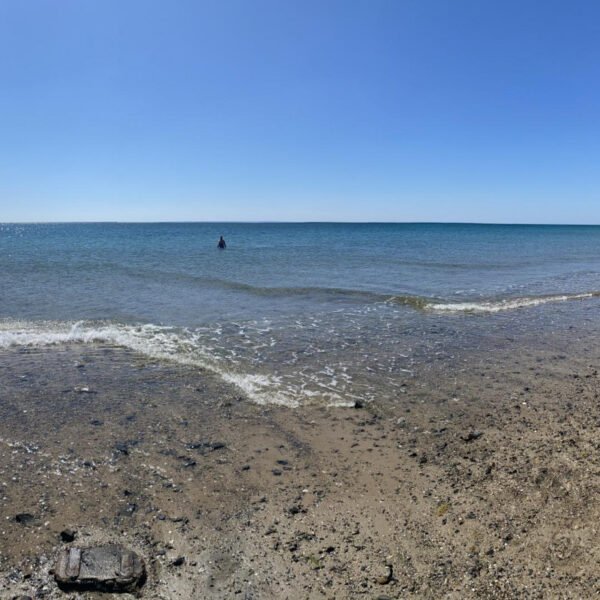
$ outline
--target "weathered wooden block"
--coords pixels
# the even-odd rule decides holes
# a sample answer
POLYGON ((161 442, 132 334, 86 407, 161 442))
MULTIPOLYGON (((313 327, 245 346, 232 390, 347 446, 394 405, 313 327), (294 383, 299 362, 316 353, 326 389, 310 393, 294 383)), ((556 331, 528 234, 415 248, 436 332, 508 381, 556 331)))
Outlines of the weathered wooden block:
POLYGON ((144 561, 138 554, 119 545, 109 545, 87 548, 72 547, 62 551, 57 560, 54 575, 59 587, 64 590, 96 590, 110 592, 130 592, 142 586, 145 580, 146 574, 144 561))

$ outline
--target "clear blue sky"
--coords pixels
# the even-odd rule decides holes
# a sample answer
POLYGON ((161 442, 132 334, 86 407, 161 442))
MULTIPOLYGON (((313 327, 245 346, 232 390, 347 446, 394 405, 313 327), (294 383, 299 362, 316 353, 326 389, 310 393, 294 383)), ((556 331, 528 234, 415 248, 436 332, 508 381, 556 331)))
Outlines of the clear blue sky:
POLYGON ((97 220, 285 220, 563 222, 600 223, 600 2, 593 0, 214 0, 0 0, 0 221, 97 220))

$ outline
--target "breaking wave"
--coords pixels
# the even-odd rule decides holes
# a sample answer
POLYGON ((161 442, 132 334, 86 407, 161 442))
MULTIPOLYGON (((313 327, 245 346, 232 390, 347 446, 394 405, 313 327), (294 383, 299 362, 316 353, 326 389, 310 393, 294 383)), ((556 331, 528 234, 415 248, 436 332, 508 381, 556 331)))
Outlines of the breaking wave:
POLYGON ((385 293, 357 290, 326 288, 252 288, 255 293, 286 296, 291 295, 319 295, 362 302, 366 304, 377 303, 392 304, 409 307, 421 311, 465 313, 493 313, 538 306, 545 304, 588 299, 600 296, 600 291, 582 292, 582 293, 543 295, 483 300, 446 301, 441 299, 414 295, 390 295, 385 293))
POLYGON ((466 302, 425 302, 422 307, 426 310, 441 312, 493 313, 531 307, 539 306, 545 304, 588 299, 596 297, 600 297, 600 291, 590 292, 575 294, 552 295, 532 297, 513 298, 494 301, 466 302))
POLYGON ((236 386, 247 395, 249 399, 259 404, 275 404, 295 407, 299 405, 298 399, 282 390, 277 377, 233 371, 230 365, 225 366, 223 359, 205 347, 198 334, 192 331, 150 324, 140 325, 103 324, 87 322, 66 323, 56 322, 34 322, 10 321, 0 321, 0 349, 16 346, 27 347, 44 347, 69 343, 105 343, 128 348, 154 359, 172 360, 181 364, 207 369, 215 373, 225 381, 236 386))

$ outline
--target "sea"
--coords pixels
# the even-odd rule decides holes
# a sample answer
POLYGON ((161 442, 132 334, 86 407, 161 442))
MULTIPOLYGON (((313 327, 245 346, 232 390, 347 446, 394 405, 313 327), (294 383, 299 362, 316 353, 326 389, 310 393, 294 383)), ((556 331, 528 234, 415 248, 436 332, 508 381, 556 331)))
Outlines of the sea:
POLYGON ((210 371, 238 388, 252 402, 300 407, 307 404, 345 406, 378 401, 393 402, 408 384, 441 364, 451 371, 499 348, 512 353, 539 348, 575 351, 599 333, 600 285, 600 226, 346 223, 156 223, 0 224, 0 347, 47 348, 70 344, 109 344, 128 348, 154 360, 175 361, 210 371), (216 248, 221 234, 228 244, 225 250, 216 248))

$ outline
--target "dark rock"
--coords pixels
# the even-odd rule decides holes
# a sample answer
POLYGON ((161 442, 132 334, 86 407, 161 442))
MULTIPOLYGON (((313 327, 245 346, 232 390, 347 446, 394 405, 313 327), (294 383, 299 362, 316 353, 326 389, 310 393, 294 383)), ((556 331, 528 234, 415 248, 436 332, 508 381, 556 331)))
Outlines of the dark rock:
POLYGON ((138 439, 131 439, 120 442, 115 443, 114 446, 115 451, 122 454, 127 455, 129 454, 131 448, 136 446, 140 443, 138 439))
POLYGON ((80 590, 94 590, 108 592, 130 592, 143 585, 146 575, 144 560, 134 552, 119 545, 104 546, 87 548, 78 548, 74 547, 61 551, 56 564, 54 575, 58 585, 63 591, 80 590))
POLYGON ((482 569, 482 565, 477 559, 473 565, 469 567, 467 571, 468 575, 472 578, 478 578, 482 569))
POLYGON ((122 512, 126 514, 132 514, 136 512, 139 506, 135 503, 128 503, 125 507, 122 512))
POLYGON ((190 520, 186 517, 182 516, 171 517, 171 521, 175 523, 188 523, 189 521, 190 520))
POLYGON ((127 443, 121 442, 117 442, 114 447, 116 451, 124 455, 128 455, 129 453, 129 446, 127 443))
POLYGON ((196 450, 202 454, 208 454, 208 453, 226 448, 226 444, 222 442, 209 442, 201 441, 198 442, 187 444, 187 448, 196 450))
POLYGON ((278 469, 272 469, 272 474, 275 476, 280 476, 282 475, 282 471, 278 469))
POLYGON ((461 438, 463 441, 468 443, 478 439, 483 435, 483 433, 479 431, 471 431, 465 436, 461 438))
POLYGON ((33 522, 35 519, 34 515, 33 515, 29 513, 20 513, 15 516, 15 521, 23 525, 27 525, 33 522))
POLYGON ((180 556, 176 558, 170 563, 174 566, 182 566, 185 562, 185 557, 181 556, 180 556))
POLYGON ((360 400, 356 400, 354 403, 354 408, 357 409, 363 409, 365 406, 364 402, 360 400))
POLYGON ((62 541, 68 543, 73 542, 75 539, 76 535, 76 531, 72 529, 65 529, 59 533, 62 541))

